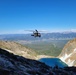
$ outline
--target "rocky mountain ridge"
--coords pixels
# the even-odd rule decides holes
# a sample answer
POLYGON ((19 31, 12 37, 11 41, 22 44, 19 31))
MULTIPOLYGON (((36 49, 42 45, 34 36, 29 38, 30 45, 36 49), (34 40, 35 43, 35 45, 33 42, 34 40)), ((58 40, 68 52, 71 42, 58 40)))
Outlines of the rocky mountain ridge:
POLYGON ((69 41, 64 47, 60 55, 59 56, 60 59, 70 66, 76 66, 76 38, 74 39, 69 41))
POLYGON ((0 75, 76 75, 76 67, 70 67, 60 68, 57 66, 53 68, 46 65, 45 64, 35 60, 25 58, 21 56, 15 55, 13 53, 9 53, 9 52, 0 48, 0 75))
POLYGON ((11 41, 0 41, 0 48, 4 49, 8 51, 17 55, 18 55, 28 58, 32 59, 36 59, 36 54, 37 56, 36 52, 31 49, 24 46, 18 43, 11 41))
POLYGON ((0 48, 0 75, 34 75, 38 74, 39 75, 43 75, 49 73, 49 72, 51 68, 43 63, 40 62, 35 60, 25 58, 21 56, 15 55, 13 53, 9 53, 9 52, 4 50, 0 48), (43 71, 44 71, 44 72, 43 73, 43 71))

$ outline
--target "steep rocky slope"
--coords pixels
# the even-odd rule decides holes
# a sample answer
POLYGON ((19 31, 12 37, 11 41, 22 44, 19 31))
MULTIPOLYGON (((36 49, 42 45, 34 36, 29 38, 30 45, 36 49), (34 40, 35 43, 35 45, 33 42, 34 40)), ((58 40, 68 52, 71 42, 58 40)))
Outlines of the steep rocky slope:
POLYGON ((64 47, 60 55, 59 56, 60 59, 65 62, 70 66, 76 66, 76 38, 72 40, 67 43, 64 47))
POLYGON ((45 64, 35 60, 25 58, 21 56, 15 55, 11 53, 10 53, 7 51, 0 48, 0 75, 76 75, 76 67, 70 67, 62 68, 58 68, 58 66, 57 66, 53 68, 50 67, 46 65, 45 64))
POLYGON ((0 49, 0 75, 37 75, 35 74, 39 75, 43 75, 49 73, 49 72, 51 68, 43 63, 41 63, 41 62, 30 59, 25 58, 21 56, 15 55, 6 51, 2 49, 0 49), (43 71, 44 71, 44 72, 43 73, 43 71))
POLYGON ((11 41, 0 41, 0 48, 5 49, 8 51, 17 55, 23 56, 27 58, 34 59, 35 59, 37 54, 32 50, 18 43, 11 41))

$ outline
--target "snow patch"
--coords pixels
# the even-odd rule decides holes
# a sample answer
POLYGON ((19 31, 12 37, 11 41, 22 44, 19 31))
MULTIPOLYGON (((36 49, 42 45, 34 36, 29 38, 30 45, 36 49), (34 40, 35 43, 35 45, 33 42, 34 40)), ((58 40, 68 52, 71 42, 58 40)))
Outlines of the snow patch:
POLYGON ((76 52, 76 48, 75 47, 74 52, 76 52))
POLYGON ((76 48, 75 48, 72 53, 68 54, 65 53, 64 55, 60 57, 61 60, 66 63, 69 65, 67 66, 73 66, 74 65, 74 61, 76 60, 71 60, 67 58, 70 58, 74 53, 75 55, 76 49, 76 48), (68 59, 67 62, 66 61, 66 59, 68 59))
POLYGON ((74 65, 74 61, 76 60, 70 60, 70 58, 67 62, 68 66, 73 66, 74 65))
POLYGON ((72 54, 73 53, 67 54, 65 52, 64 57, 63 55, 60 59, 65 62, 65 60, 71 56, 72 54))

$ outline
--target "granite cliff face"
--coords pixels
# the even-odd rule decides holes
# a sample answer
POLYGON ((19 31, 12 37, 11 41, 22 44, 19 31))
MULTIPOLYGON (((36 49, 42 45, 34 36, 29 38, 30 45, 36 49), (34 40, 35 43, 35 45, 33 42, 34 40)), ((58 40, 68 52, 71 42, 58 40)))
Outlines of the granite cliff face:
POLYGON ((59 56, 60 59, 70 66, 76 66, 76 38, 72 40, 67 43, 64 47, 60 55, 59 56))

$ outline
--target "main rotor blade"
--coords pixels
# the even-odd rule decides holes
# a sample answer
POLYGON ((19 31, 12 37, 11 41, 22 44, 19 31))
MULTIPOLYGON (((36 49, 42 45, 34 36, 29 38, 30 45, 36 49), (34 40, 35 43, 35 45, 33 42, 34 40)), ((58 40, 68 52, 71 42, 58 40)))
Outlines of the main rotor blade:
POLYGON ((39 32, 49 32, 46 30, 39 30, 39 32))
POLYGON ((23 31, 33 32, 35 30, 25 30, 23 31))

